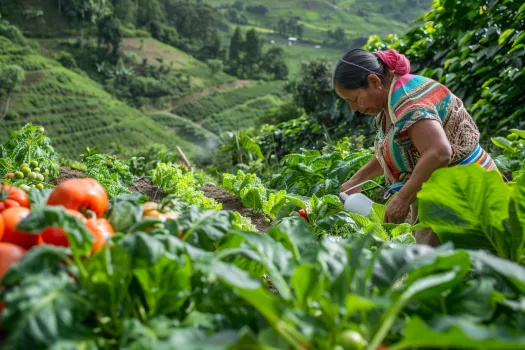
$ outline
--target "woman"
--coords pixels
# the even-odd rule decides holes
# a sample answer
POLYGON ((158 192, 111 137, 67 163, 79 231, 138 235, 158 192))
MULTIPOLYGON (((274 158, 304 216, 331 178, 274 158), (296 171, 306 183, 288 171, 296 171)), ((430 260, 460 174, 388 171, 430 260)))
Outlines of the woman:
MULTIPOLYGON (((410 74, 410 63, 406 57, 393 50, 372 53, 361 49, 354 49, 345 54, 336 66, 333 79, 335 90, 339 97, 347 101, 352 110, 363 114, 376 115, 374 125, 377 131, 375 142, 375 156, 349 180, 340 187, 342 192, 384 173, 390 193, 397 192, 386 208, 385 223, 404 223, 411 211, 410 223, 414 224, 417 220, 417 209, 413 204, 422 185, 436 169, 452 165, 478 163, 487 169, 497 169, 491 157, 479 146, 479 131, 474 121, 464 107, 462 101, 443 85, 431 79, 410 74)), ((439 238, 430 230, 415 231, 416 242, 435 246, 439 244, 439 238)), ((347 193, 360 192, 359 186, 347 193)))

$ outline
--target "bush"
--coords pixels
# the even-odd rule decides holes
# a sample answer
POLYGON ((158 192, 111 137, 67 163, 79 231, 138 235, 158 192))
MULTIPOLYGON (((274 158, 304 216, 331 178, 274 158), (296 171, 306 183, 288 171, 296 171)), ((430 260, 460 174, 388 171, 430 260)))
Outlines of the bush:
POLYGON ((72 55, 68 52, 64 51, 60 51, 55 57, 55 61, 56 60, 62 64, 65 68, 71 69, 78 68, 77 62, 76 61, 72 55))
POLYGON ((265 15, 269 12, 269 10, 266 6, 262 5, 255 5, 253 6, 247 6, 246 11, 256 14, 265 15))

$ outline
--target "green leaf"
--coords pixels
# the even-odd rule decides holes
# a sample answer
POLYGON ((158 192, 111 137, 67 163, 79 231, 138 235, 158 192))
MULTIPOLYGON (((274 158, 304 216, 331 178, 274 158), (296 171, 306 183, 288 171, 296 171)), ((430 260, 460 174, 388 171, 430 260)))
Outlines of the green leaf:
POLYGON ((523 42, 524 40, 525 42, 525 32, 522 32, 514 39, 512 47, 514 47, 523 42))
MULTIPOLYGON (((93 297, 93 304, 98 312, 101 312, 112 316, 111 322, 120 322, 116 310, 121 308, 125 299, 129 297, 129 293, 128 289, 132 278, 132 259, 128 252, 119 246, 115 246, 110 249, 108 245, 96 254, 85 261, 85 267, 87 275, 82 277, 79 281, 84 287, 93 297)), ((125 309, 124 312, 132 313, 132 309, 125 309)))
POLYGON ((224 237, 225 233, 233 229, 230 219, 230 215, 228 211, 202 210, 193 205, 187 210, 181 213, 178 222, 179 226, 183 231, 183 240, 189 242, 195 246, 208 250, 212 250, 216 242, 224 237))
POLYGON ((373 282, 380 290, 389 288, 405 274, 423 265, 433 265, 441 254, 450 254, 452 245, 448 244, 435 249, 428 246, 415 244, 415 245, 401 247, 381 250, 378 258, 375 263, 373 274, 373 282))
POLYGON ((264 187, 260 186, 256 186, 258 187, 253 187, 242 190, 240 194, 242 202, 245 207, 254 209, 258 210, 262 208, 262 204, 265 199, 264 191, 265 193, 264 187))
POLYGON ((344 211, 341 211, 334 214, 317 221, 316 224, 316 230, 317 232, 330 230, 335 228, 344 226, 348 228, 347 232, 352 233, 359 232, 360 228, 349 213, 344 211))
POLYGON ((517 134, 520 138, 525 139, 525 130, 514 129, 510 129, 512 130, 508 130, 512 133, 513 133, 517 134))
POLYGON ((75 289, 75 281, 64 272, 55 275, 47 273, 36 275, 30 275, 26 278, 16 287, 8 290, 5 294, 5 308, 2 314, 2 324, 9 332, 7 347, 16 349, 25 348, 31 349, 46 348, 61 339, 67 339, 76 336, 84 337, 90 333, 82 323, 91 312, 90 305, 83 302, 75 289))
POLYGON ((190 294, 191 288, 190 280, 191 274, 191 270, 190 263, 183 256, 177 260, 162 256, 155 265, 133 269, 133 274, 140 284, 145 301, 148 308, 148 314, 150 317, 161 314, 168 315, 178 310, 184 303, 190 294))
POLYGON ((408 302, 410 300, 423 300, 429 297, 436 297, 456 286, 461 283, 466 274, 451 270, 444 272, 431 274, 416 280, 407 287, 385 313, 384 320, 379 329, 375 334, 370 343, 369 349, 374 349, 381 344, 390 329, 394 323, 398 315, 408 302))
POLYGON ((58 206, 46 206, 32 210, 30 214, 18 225, 18 229, 22 231, 34 234, 38 234, 47 227, 59 227, 63 229, 67 236, 73 254, 84 256, 89 254, 92 249, 93 235, 87 229, 81 220, 69 214, 64 207, 58 206))
POLYGON ((33 209, 47 205, 47 201, 53 189, 45 188, 41 190, 32 187, 28 194, 31 204, 31 208, 33 209))
POLYGON ((485 265, 495 272, 496 274, 501 276, 511 285, 521 293, 525 295, 525 269, 523 266, 505 259, 500 258, 483 251, 469 251, 469 255, 473 261, 481 263, 485 265))
POLYGON ((474 323, 466 319, 443 316, 432 320, 428 325, 420 318, 415 316, 408 321, 402 341, 391 347, 392 350, 399 349, 409 349, 413 347, 452 348, 456 348, 471 349, 475 348, 491 350, 519 349, 525 347, 525 336, 519 333, 515 330, 506 329, 496 325, 485 326, 474 323))
POLYGON ((295 260, 302 263, 315 261, 317 256, 317 235, 312 230, 310 226, 303 220, 298 220, 287 218, 271 229, 266 233, 276 241, 281 243, 284 247, 292 253, 295 260))
POLYGON ((141 206, 138 206, 134 203, 127 201, 119 201, 113 204, 108 220, 116 232, 128 233, 135 224, 140 221, 143 215, 143 211, 141 206))
POLYGON ((509 236, 506 236, 508 248, 510 251, 510 260, 519 262, 524 258, 525 252, 525 177, 520 177, 517 181, 515 187, 514 185, 513 197, 510 202, 509 207, 510 223, 510 229, 509 236))
POLYGON ((252 153, 256 158, 260 159, 264 159, 264 157, 258 144, 249 137, 247 135, 245 132, 242 132, 240 136, 241 136, 240 140, 243 149, 252 153))
POLYGON ((503 137, 493 137, 495 138, 491 138, 491 140, 496 146, 505 150, 511 149, 511 141, 503 137))
POLYGON ((515 30, 513 29, 507 29, 501 34, 498 40, 498 44, 501 45, 502 45, 505 43, 509 36, 513 34, 515 30))
POLYGON ((383 223, 386 211, 386 206, 378 203, 374 203, 373 205, 372 203, 372 208, 369 216, 370 220, 375 223, 383 223))
POLYGON ((451 315, 456 315, 466 319, 479 322, 488 321, 493 317, 495 309, 493 298, 495 280, 491 278, 482 278, 473 280, 463 286, 452 291, 452 293, 447 296, 445 301, 447 313, 451 315))
POLYGON ((418 195, 419 216, 422 223, 430 226, 442 242, 452 241, 456 247, 461 248, 488 249, 497 252, 499 256, 508 257, 510 252, 499 240, 503 234, 503 221, 508 218, 509 191, 498 172, 485 170, 478 164, 464 166, 457 166, 449 168, 438 169, 424 185, 418 195))
POLYGON ((309 198, 307 197, 302 196, 289 193, 286 196, 287 200, 291 203, 299 207, 300 208, 305 209, 308 207, 309 203, 309 198))
POLYGON ((324 289, 324 282, 323 275, 320 270, 319 267, 311 264, 304 264, 297 266, 291 279, 290 282, 293 287, 295 293, 300 307, 306 309, 310 303, 310 301, 314 301, 319 299, 324 289))
POLYGON ((348 315, 352 315, 353 313, 372 310, 377 307, 376 303, 370 300, 358 295, 354 294, 348 294, 345 301, 345 307, 348 315))
POLYGON ((86 350, 99 350, 100 346, 102 340, 96 340, 91 337, 89 338, 83 339, 79 337, 78 339, 61 339, 51 345, 48 349, 51 350, 75 350, 79 349, 86 350))
POLYGON ((133 262, 133 266, 146 265, 152 265, 157 262, 165 251, 164 245, 156 239, 156 237, 149 235, 143 232, 137 232, 126 236, 119 242, 119 246, 126 251, 132 258, 133 262))

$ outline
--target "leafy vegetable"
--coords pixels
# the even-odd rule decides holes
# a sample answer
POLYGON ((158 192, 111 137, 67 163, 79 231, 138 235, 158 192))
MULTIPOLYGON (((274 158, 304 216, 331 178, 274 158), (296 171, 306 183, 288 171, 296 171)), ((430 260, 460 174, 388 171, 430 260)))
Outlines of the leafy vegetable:
POLYGON ((130 171, 128 163, 120 160, 106 154, 97 153, 86 157, 84 161, 86 165, 87 169, 86 173, 87 177, 93 178, 99 182, 104 188, 110 198, 118 195, 122 193, 130 193, 127 187, 133 183, 133 176, 130 171))

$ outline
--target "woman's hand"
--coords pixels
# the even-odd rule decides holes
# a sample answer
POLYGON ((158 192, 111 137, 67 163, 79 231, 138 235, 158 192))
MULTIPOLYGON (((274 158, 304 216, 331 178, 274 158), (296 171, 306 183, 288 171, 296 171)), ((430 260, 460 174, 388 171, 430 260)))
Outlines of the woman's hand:
MULTIPOLYGON (((340 186, 340 193, 346 191, 351 188, 375 177, 383 174, 383 170, 379 162, 374 155, 368 162, 365 166, 360 169, 347 181, 340 186)), ((362 186, 358 186, 347 192, 347 194, 360 193, 362 189, 362 186)))
POLYGON ((410 202, 399 195, 395 195, 389 203, 386 208, 384 222, 387 223, 399 224, 404 223, 407 217, 410 212, 410 202))
MULTIPOLYGON (((355 179, 351 178, 351 179, 344 183, 340 186, 340 193, 343 192, 344 192, 353 187, 359 184, 355 179)), ((345 193, 350 194, 357 193, 361 192, 362 188, 362 186, 358 186, 353 189, 345 193)))

